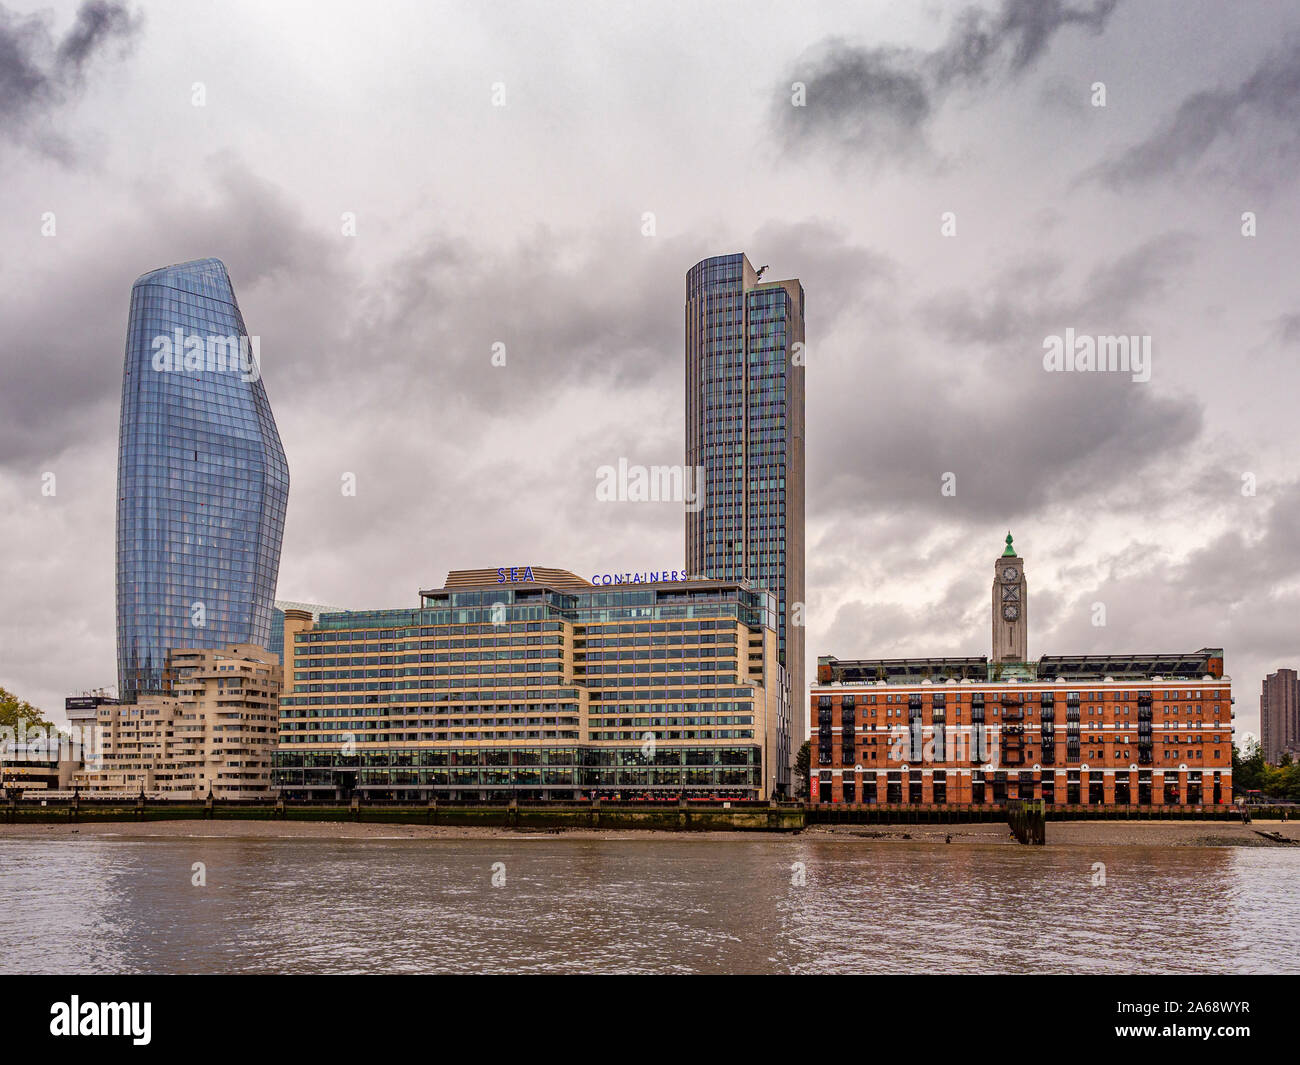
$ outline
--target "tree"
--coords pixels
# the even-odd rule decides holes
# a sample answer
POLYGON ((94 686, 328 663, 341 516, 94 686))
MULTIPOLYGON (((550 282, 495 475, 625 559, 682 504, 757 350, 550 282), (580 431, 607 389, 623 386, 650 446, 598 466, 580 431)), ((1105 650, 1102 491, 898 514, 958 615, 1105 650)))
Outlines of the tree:
POLYGON ((1260 741, 1253 739, 1240 750, 1234 743, 1232 753, 1234 791, 1265 790, 1267 770, 1260 741))
POLYGON ((1272 770, 1273 775, 1269 782, 1269 786, 1272 796, 1283 801, 1294 802, 1300 801, 1300 763, 1293 763, 1289 757, 1284 755, 1279 766, 1272 770))
POLYGON ((18 729, 20 725, 26 728, 41 726, 48 729, 53 727, 52 723, 45 719, 40 710, 1 687, 0 688, 0 728, 18 729))
POLYGON ((805 741, 797 751, 794 769, 796 779, 795 783, 796 797, 806 801, 810 794, 810 741, 805 741))
POLYGON ((1293 763, 1289 756, 1284 755, 1277 767, 1265 763, 1260 742, 1254 738, 1240 750, 1234 745, 1233 751, 1233 778, 1234 792, 1258 791, 1264 801, 1300 801, 1300 763, 1293 763))

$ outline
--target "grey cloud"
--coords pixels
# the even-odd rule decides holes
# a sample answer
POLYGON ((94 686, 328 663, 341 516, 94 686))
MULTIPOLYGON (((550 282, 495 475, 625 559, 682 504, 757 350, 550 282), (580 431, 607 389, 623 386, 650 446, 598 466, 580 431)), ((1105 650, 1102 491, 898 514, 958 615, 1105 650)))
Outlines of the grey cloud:
POLYGON ((1015 78, 1033 66, 1047 50, 1056 33, 1067 27, 1081 27, 1100 34, 1119 0, 1098 0, 1090 4, 1071 4, 1061 0, 1005 0, 996 12, 971 7, 962 12, 947 40, 936 50, 857 46, 839 37, 827 40, 794 65, 776 97, 776 124, 791 145, 812 137, 877 158, 926 151, 925 129, 950 92, 960 87, 976 87, 1003 77, 1015 78), (792 106, 788 84, 802 81, 807 87, 806 106, 792 106))
POLYGON ((820 645, 807 651, 814 659, 817 655, 832 654, 839 658, 872 657, 905 657, 910 653, 919 654, 926 643, 923 634, 938 627, 940 620, 923 611, 913 611, 896 604, 870 603, 853 600, 840 605, 824 629, 820 645))
MULTIPOLYGON (((924 304, 916 318, 951 347, 948 357, 939 357, 933 344, 906 334, 837 339, 833 344, 861 370, 858 393, 824 397, 816 423, 836 426, 830 439, 809 442, 810 511, 867 515, 887 505, 933 521, 1005 520, 1052 503, 1076 503, 1090 493, 1103 493, 1114 507, 1117 470, 1128 484, 1143 483, 1151 498, 1175 489, 1161 486, 1160 463, 1196 440, 1203 428, 1202 406, 1195 398, 1169 395, 1115 373, 1045 373, 1042 366, 1043 338, 1071 327, 1082 333, 1162 334, 1159 302, 1180 266, 1189 263, 1191 240, 1183 234, 1168 234, 1142 244, 1090 274, 1074 293, 1062 292, 1051 263, 1040 281, 1026 287, 1020 266, 986 284, 987 296, 951 292, 924 304), (957 474, 957 496, 940 495, 941 474, 957 474), (864 397, 889 400, 872 406, 869 418, 851 415, 864 397)), ((1169 353, 1156 340, 1152 340, 1155 373, 1169 353)))
MULTIPOLYGON (((984 387, 949 391, 936 383, 907 385, 866 372, 859 383, 860 395, 886 398, 888 403, 859 424, 837 406, 829 423, 835 426, 833 437, 811 446, 810 507, 822 513, 870 514, 886 508, 901 520, 910 517, 928 527, 937 521, 1008 521, 1053 506, 1076 506, 1082 499, 1101 498, 1117 483, 1131 487, 1160 460, 1192 443, 1203 429, 1203 416, 1199 403, 1156 396, 1114 375, 1057 375, 1069 381, 1046 381, 1048 375, 1032 371, 1005 378, 991 373, 984 387), (942 477, 954 473, 956 496, 941 495, 942 477)), ((1169 492, 1155 476, 1147 487, 1148 498, 1165 500, 1169 492)))
POLYGON ((1191 264, 1197 240, 1187 232, 1166 232, 1150 239, 1093 270, 1089 275, 1077 313, 1078 320, 1086 326, 1096 323, 1105 332, 1118 331, 1135 316, 1143 313, 1146 306, 1168 293, 1173 280, 1191 264))
MULTIPOLYGON (((1300 481, 1261 485, 1258 497, 1241 497, 1236 475, 1229 469, 1207 470, 1194 491, 1200 518, 1225 528, 1179 559, 1146 531, 1100 552, 1094 535, 1079 538, 1047 555, 1033 545, 1035 527, 1059 528, 1070 521, 1059 509, 1041 510, 1032 521, 1015 521, 1016 545, 1026 560, 1030 586, 1030 655, 1188 650, 1207 645, 1224 647, 1228 672, 1234 677, 1241 727, 1253 727, 1259 677, 1281 666, 1294 666, 1300 651, 1300 639, 1294 621, 1300 602, 1295 586, 1300 567, 1294 548, 1294 531, 1300 519, 1300 481), (1054 585, 1045 588, 1038 575, 1048 566, 1056 570, 1054 585), (1106 608, 1105 625, 1095 625, 1092 608, 1099 602, 1106 608)), ((912 596, 907 607, 856 596, 837 605, 808 651, 809 655, 832 653, 843 658, 900 655, 984 654, 988 649, 987 581, 1001 528, 989 522, 944 522, 941 534, 923 552, 911 541, 897 542, 897 519, 882 526, 879 544, 864 554, 875 578, 890 572, 920 579, 945 571, 953 576, 922 603, 912 596)), ((852 587, 839 571, 822 582, 852 587)), ((837 570, 824 549, 817 557, 821 565, 837 570)))
POLYGON ((1279 638, 1293 646, 1300 635, 1294 624, 1295 604, 1300 597, 1294 590, 1282 593, 1276 589, 1300 577, 1300 558, 1295 549, 1296 528, 1300 528, 1300 482, 1265 483, 1258 486, 1256 497, 1241 497, 1239 475, 1225 470, 1222 477, 1222 496, 1239 509, 1240 515, 1222 535, 1198 548, 1178 570, 1177 581, 1206 602, 1230 608, 1250 598, 1256 608, 1265 608, 1258 588, 1273 588, 1272 599, 1276 605, 1291 604, 1287 622, 1279 626, 1279 638))
POLYGON ((941 84, 957 81, 976 83, 987 79, 1002 66, 1015 76, 1033 66, 1046 51, 1056 33, 1067 26, 1075 26, 1101 33, 1119 0, 1097 0, 1089 4, 1071 4, 1061 0, 1007 0, 996 13, 976 8, 967 9, 959 18, 956 29, 944 46, 928 58, 936 83, 941 84))
POLYGON ((1128 649, 1179 650, 1208 645, 1224 647, 1226 671, 1234 678, 1240 727, 1257 729, 1258 679, 1281 666, 1294 666, 1300 653, 1300 636, 1293 621, 1300 610, 1300 597, 1294 589, 1300 566, 1295 549, 1295 530, 1300 520, 1300 482, 1261 486, 1258 497, 1241 497, 1238 478, 1229 471, 1222 471, 1218 506, 1203 506, 1204 516, 1229 517, 1232 523, 1223 532, 1200 545, 1185 560, 1171 560, 1162 548, 1132 542, 1108 561, 1105 577, 1089 586, 1071 579, 1072 593, 1045 622, 1052 645, 1083 653, 1128 649), (1093 601, 1104 602, 1107 610, 1107 627, 1093 627, 1088 618, 1093 601))
POLYGON ((111 38, 128 39, 138 30, 139 22, 123 5, 102 0, 86 0, 78 11, 76 21, 57 49, 58 68, 65 78, 73 72, 79 75, 87 60, 111 38))
MULTIPOLYGON (((451 408, 508 416, 577 389, 617 390, 652 382, 679 399, 685 269, 698 258, 719 252, 719 245, 695 237, 646 239, 613 226, 554 231, 539 227, 505 248, 494 250, 454 234, 426 233, 411 250, 380 258, 373 274, 364 273, 349 256, 355 244, 338 234, 337 218, 309 219, 286 192, 229 157, 206 160, 210 184, 198 189, 140 187, 139 199, 150 204, 111 258, 117 270, 107 273, 93 255, 56 278, 34 277, 26 291, 0 296, 0 316, 7 321, 12 386, 0 392, 0 465, 24 466, 39 456, 58 454, 104 428, 118 400, 130 282, 142 272, 162 265, 212 255, 226 261, 250 331, 262 337, 263 375, 274 408, 285 394, 304 397, 340 383, 342 400, 366 395, 377 377, 423 403, 439 419, 451 408), (492 344, 506 344, 506 367, 492 365, 492 344), (77 308, 76 316, 50 314, 51 307, 77 308)), ((854 254, 822 229, 785 225, 772 234, 772 249, 792 264, 802 262, 802 248, 821 243, 826 254, 854 254)))
MULTIPOLYGON (((379 378, 425 404, 440 422, 451 409, 508 417, 581 388, 612 392, 651 383, 679 402, 685 269, 698 259, 732 247, 696 237, 647 239, 608 227, 558 232, 539 228, 496 250, 448 233, 427 233, 411 250, 380 261, 374 275, 364 275, 349 261, 350 241, 338 235, 335 219, 307 219, 287 193, 231 159, 209 159, 211 185, 182 195, 174 190, 139 189, 152 208, 140 216, 115 272, 103 272, 98 256, 56 278, 32 280, 33 291, 0 298, 0 313, 8 321, 12 387, 0 392, 0 465, 20 465, 75 445, 107 424, 117 404, 130 284, 139 273, 169 263, 213 254, 227 263, 250 331, 262 337, 263 377, 277 413, 282 395, 302 398, 340 384, 332 402, 359 402, 379 378), (492 344, 506 344, 506 366, 492 365, 492 344), (78 309, 76 316, 49 315, 54 306, 78 309)), ((841 229, 815 221, 771 223, 744 245, 781 275, 799 274, 815 296, 819 329, 829 329, 871 294, 892 286, 897 268, 886 256, 846 241, 841 229)), ((680 461, 680 443, 657 461, 680 461)))
MULTIPOLYGON (((377 381, 426 407, 435 424, 445 424, 451 411, 508 418, 581 389, 611 392, 651 383, 679 402, 684 272, 700 256, 717 253, 719 246, 693 238, 620 237, 615 227, 552 232, 541 227, 498 250, 446 233, 425 234, 411 251, 380 258, 373 274, 363 273, 349 254, 356 245, 338 234, 337 218, 309 219, 285 191, 230 158, 206 160, 210 184, 197 189, 139 187, 138 198, 150 205, 110 257, 90 256, 55 277, 33 276, 27 290, 0 295, 0 317, 5 318, 11 369, 0 398, 0 466, 26 469, 39 458, 57 455, 101 433, 116 419, 130 284, 140 272, 209 254, 225 260, 250 331, 262 337, 263 378, 279 419, 284 396, 303 404, 326 394, 341 414, 371 398, 377 381), (492 344, 506 344, 507 366, 492 366, 492 344), (51 308, 76 308, 76 314, 51 313, 51 308)), ((828 255, 846 250, 822 230, 787 226, 773 234, 772 248, 793 264, 804 246, 823 240, 828 255)), ((680 461, 680 443, 657 461, 680 461)))
POLYGON ((1123 187, 1185 171, 1204 159, 1217 143, 1241 141, 1255 121, 1261 121, 1261 141, 1268 140, 1261 152, 1271 158, 1278 152, 1293 159, 1300 147, 1297 125, 1300 120, 1300 40, 1271 55, 1237 86, 1201 91, 1185 99, 1154 133, 1113 159, 1089 171, 1084 178, 1097 178, 1112 186, 1123 187))
MULTIPOLYGON (((898 604, 851 599, 838 605, 818 636, 817 645, 809 645, 806 652, 813 660, 820 655, 831 654, 843 659, 863 657, 932 657, 986 654, 988 641, 987 588, 984 578, 987 568, 982 562, 949 582, 932 602, 916 602, 909 608, 898 604)), ((943 551, 933 551, 900 564, 915 565, 917 573, 931 573, 971 551, 969 536, 962 541, 945 542, 943 551)))
POLYGON ((6 323, 6 387, 0 391, 0 466, 22 466, 39 457, 57 456, 116 422, 131 283, 137 276, 158 266, 213 255, 226 261, 251 332, 263 336, 264 376, 273 398, 297 363, 311 361, 315 347, 328 341, 330 322, 318 313, 293 313, 297 303, 327 295, 330 305, 342 305, 346 283, 330 264, 339 256, 283 193, 230 160, 215 160, 209 169, 216 185, 211 195, 183 199, 173 190, 139 189, 140 198, 151 205, 127 236, 114 242, 113 254, 88 255, 51 276, 32 271, 23 290, 11 289, 0 295, 0 318, 6 323), (258 285, 279 273, 287 279, 276 295, 276 307, 263 309, 258 285))
MULTIPOLYGON (((139 32, 141 22, 122 4, 98 0, 85 0, 78 10, 74 24, 56 45, 46 16, 21 17, 0 6, 0 126, 21 139, 29 133, 30 127, 64 105, 83 87, 85 69, 115 41, 127 47, 139 32)), ((32 138, 50 154, 67 155, 67 147, 46 131, 32 138)))
POLYGON ((1062 295, 1052 287, 1062 274, 1058 260, 1037 257, 1025 264, 1017 264, 985 286, 986 295, 979 301, 967 290, 943 293, 927 302, 923 319, 949 342, 965 344, 1039 344, 1045 335, 1070 326, 1082 332, 1096 327, 1100 333, 1145 332, 1133 318, 1150 311, 1143 308, 1166 293, 1173 278, 1190 264, 1196 241, 1188 233, 1174 232, 1158 235, 1090 271, 1077 296, 1062 295))
POLYGON ((1275 323, 1275 336, 1280 343, 1288 346, 1300 344, 1300 313, 1288 313, 1281 316, 1275 323))
POLYGON ((614 389, 658 379, 679 391, 685 268, 697 259, 717 252, 716 247, 698 252, 695 238, 642 238, 633 231, 556 231, 539 227, 508 248, 495 250, 444 234, 430 234, 413 250, 390 261, 382 282, 365 287, 347 344, 352 351, 363 350, 391 372, 410 372, 436 406, 451 404, 504 413, 541 402, 563 390, 584 386, 614 389), (493 344, 504 344, 505 366, 492 364, 493 344))
POLYGON ((776 114, 788 141, 795 142, 812 135, 842 146, 878 154, 905 151, 919 142, 920 131, 933 110, 930 87, 915 67, 917 54, 909 50, 855 47, 837 38, 825 43, 819 50, 792 71, 791 78, 807 85, 806 105, 795 108, 785 87, 780 90, 776 114))
POLYGON ((859 321, 865 312, 879 318, 892 315, 900 272, 896 259, 878 250, 852 242, 844 227, 820 220, 771 223, 762 226, 749 244, 749 252, 772 266, 767 278, 797 276, 804 288, 807 299, 806 315, 816 328, 809 331, 809 346, 815 348, 814 337, 824 337, 836 331, 842 323, 859 321))

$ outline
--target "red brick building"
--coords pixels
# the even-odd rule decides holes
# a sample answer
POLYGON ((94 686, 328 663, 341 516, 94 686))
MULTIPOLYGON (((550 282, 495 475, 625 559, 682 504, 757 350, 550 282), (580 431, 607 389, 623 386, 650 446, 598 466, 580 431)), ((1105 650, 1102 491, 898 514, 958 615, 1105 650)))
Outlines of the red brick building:
POLYGON ((810 693, 810 768, 812 801, 840 803, 995 803, 1017 798, 1042 799, 1051 804, 1128 805, 1206 805, 1232 802, 1232 696, 1220 648, 1206 648, 1187 654, 1045 656, 1028 663, 1009 656, 1025 646, 1023 629, 1026 588, 1022 561, 1013 555, 1009 535, 1007 551, 998 562, 994 585, 994 647, 1008 649, 1001 662, 987 658, 841 660, 819 657, 817 680, 810 693))

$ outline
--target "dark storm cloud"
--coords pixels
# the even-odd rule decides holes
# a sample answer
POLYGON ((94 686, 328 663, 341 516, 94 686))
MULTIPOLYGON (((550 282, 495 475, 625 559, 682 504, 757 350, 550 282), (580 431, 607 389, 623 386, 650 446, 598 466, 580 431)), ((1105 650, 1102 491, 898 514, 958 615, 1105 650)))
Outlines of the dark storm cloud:
MULTIPOLYGON (((483 412, 502 418, 588 387, 611 395, 653 381, 679 395, 685 269, 698 258, 724 250, 696 238, 644 238, 615 227, 551 232, 540 227, 500 250, 450 233, 432 232, 414 240, 414 250, 379 258, 372 275, 354 263, 355 240, 340 236, 337 217, 309 219, 289 194, 230 158, 215 157, 205 165, 213 180, 209 190, 140 188, 138 197, 152 205, 125 240, 114 242, 113 271, 104 271, 102 257, 90 257, 52 277, 33 276, 29 290, 0 300, 12 362, 7 388, 0 392, 0 466, 25 467, 40 457, 56 455, 102 429, 118 400, 130 285, 142 272, 171 263, 212 255, 225 261, 250 332, 261 337, 263 377, 274 408, 289 394, 301 403, 325 387, 341 386, 343 396, 369 397, 375 381, 442 416, 449 410, 483 412), (493 344, 505 344, 505 366, 493 365, 493 344), (75 308, 77 314, 51 313, 51 308, 75 308)), ((786 263, 802 262, 802 248, 819 244, 827 257, 856 255, 820 227, 792 225, 774 231, 770 249, 786 263)))
POLYGON ((1141 483, 1142 474, 1196 439, 1203 426, 1202 404, 1194 398, 1172 396, 1121 373, 1047 373, 1042 366, 1044 338, 1071 328, 1084 335, 1152 335, 1154 377, 1178 355, 1160 344, 1165 319, 1160 305, 1179 269, 1190 262, 1191 241, 1183 234, 1168 234, 1145 243, 1091 273, 1073 294, 1061 291, 1054 268, 1041 271, 1046 280, 1029 286, 1020 267, 985 280, 976 296, 967 291, 949 292, 926 302, 911 319, 941 339, 947 348, 916 336, 838 339, 834 342, 861 370, 858 393, 835 394, 821 411, 836 431, 809 447, 810 506, 827 513, 869 513, 885 505, 955 522, 1001 520, 1104 491, 1114 507, 1121 502, 1107 486, 1141 483), (942 474, 956 474, 956 496, 940 495, 942 474), (874 398, 868 417, 852 417, 852 410, 866 397, 874 398))
POLYGON ((1016 75, 1030 68, 1046 51, 1056 33, 1064 28, 1074 26, 1101 33, 1119 0, 1095 0, 1091 3, 1073 4, 1060 0, 1007 0, 996 13, 974 8, 961 14, 953 33, 943 47, 928 56, 926 61, 937 84, 956 82, 979 83, 1004 70, 1016 75))
POLYGON ((931 88, 916 69, 917 55, 913 50, 857 47, 839 39, 826 42, 792 70, 789 83, 800 82, 806 86, 806 103, 794 107, 789 87, 781 87, 776 106, 777 120, 789 144, 814 136, 848 148, 855 148, 881 154, 917 150, 921 144, 922 128, 932 113, 931 88))
POLYGON ((1295 529, 1300 521, 1300 482, 1261 485, 1256 497, 1242 497, 1238 476, 1224 470, 1217 491, 1201 505, 1202 515, 1228 516, 1230 523, 1224 531, 1200 544, 1183 559, 1171 559, 1161 545, 1144 544, 1139 540, 1117 543, 1104 559, 1100 577, 1064 581, 1067 590, 1050 613, 1038 612, 1049 648, 1064 648, 1067 652, 1094 653, 1124 649, 1162 651, 1223 646, 1226 670, 1233 677, 1239 713, 1250 713, 1254 729, 1260 677, 1282 666, 1294 666, 1300 640, 1294 621, 1300 604, 1295 582, 1300 575, 1300 559, 1295 550, 1295 529), (1107 624, 1101 628, 1091 624, 1092 604, 1105 604, 1107 624))
POLYGON ((779 90, 776 105, 777 124, 790 144, 812 137, 878 157, 924 151, 925 126, 953 89, 982 85, 1001 77, 1016 77, 1033 66, 1046 51, 1055 35, 1066 27, 1080 27, 1100 34, 1119 0, 1098 0, 1089 4, 1072 4, 1059 0, 1006 0, 996 12, 971 7, 961 14, 946 42, 935 50, 857 46, 839 38, 828 39, 795 65, 779 90), (806 86, 806 105, 793 107, 791 85, 799 81, 806 86))
POLYGON ((128 39, 139 29, 139 23, 123 5, 99 0, 86 0, 78 11, 76 21, 57 49, 57 69, 60 75, 68 79, 79 76, 86 61, 105 43, 112 38, 128 39))
POLYGON ((263 335, 264 375, 272 392, 285 384, 287 369, 310 360, 335 323, 318 312, 295 318, 292 307, 296 292, 337 305, 343 303, 343 283, 331 270, 331 244, 309 224, 285 194, 231 161, 211 160, 216 188, 209 199, 177 199, 171 192, 141 188, 139 194, 151 206, 129 233, 114 239, 111 254, 87 255, 48 274, 31 271, 22 290, 12 288, 0 296, 0 320, 5 321, 6 387, 0 390, 0 467, 26 467, 31 461, 56 456, 99 432, 117 406, 120 393, 130 288, 140 274, 168 264, 209 256, 221 257, 228 267, 251 333, 263 335), (277 273, 286 277, 274 314, 257 314, 256 285, 277 273), (312 324, 322 332, 319 338, 307 332, 312 324))
MULTIPOLYGON (((1295 583, 1300 571, 1293 534, 1300 520, 1300 482, 1261 486, 1258 497, 1243 497, 1233 471, 1217 470, 1218 488, 1200 504, 1204 518, 1230 516, 1233 523, 1182 558, 1171 558, 1164 545, 1139 538, 1087 544, 1080 555, 1088 564, 1060 566, 1054 589, 1041 586, 1036 576, 1062 559, 1045 557, 1021 534, 1015 541, 1026 561, 1031 611, 1030 655, 1186 651, 1205 646, 1222 646, 1240 704, 1253 707, 1259 676, 1295 661, 1300 639, 1294 621, 1300 602, 1295 583), (1104 624, 1095 623, 1097 604, 1105 607, 1104 624)), ((931 574, 954 558, 967 568, 937 591, 931 601, 906 607, 854 598, 838 605, 825 626, 826 637, 819 652, 841 657, 988 653, 987 584, 997 544, 988 524, 955 534, 914 560, 919 574, 931 574)))
POLYGON ((214 155, 204 162, 213 186, 210 192, 181 199, 176 185, 169 185, 166 191, 141 190, 141 196, 156 196, 151 209, 140 221, 146 232, 136 255, 145 262, 140 274, 157 266, 210 256, 221 258, 230 270, 238 296, 243 288, 280 274, 289 279, 315 280, 348 249, 343 238, 332 238, 338 232, 336 220, 306 218, 299 202, 288 191, 259 176, 249 165, 232 155, 214 155))
MULTIPOLYGON (((291 395, 300 403, 328 385, 362 402, 378 379, 409 402, 422 402, 442 420, 452 410, 504 418, 584 389, 611 396, 652 383, 663 394, 679 397, 685 270, 702 256, 734 250, 709 239, 624 236, 619 226, 530 232, 500 249, 443 232, 425 234, 406 252, 382 259, 366 274, 348 258, 356 243, 339 235, 336 218, 308 219, 288 194, 230 159, 208 159, 209 190, 138 190, 150 206, 125 239, 115 240, 112 271, 95 255, 48 277, 33 275, 30 291, 0 299, 12 361, 7 388, 0 393, 0 466, 22 467, 75 446, 107 424, 118 402, 130 285, 139 274, 170 263, 214 255, 226 262, 250 332, 262 337, 263 375, 274 408, 291 395), (492 347, 505 344, 505 366, 493 365, 492 347)), ((830 330, 869 297, 893 284, 897 266, 885 256, 847 241, 842 230, 824 222, 770 223, 745 245, 780 277, 798 274, 815 295, 818 329, 830 330)))
MULTIPOLYGON (((74 24, 56 45, 46 16, 21 17, 0 6, 0 126, 18 136, 68 102, 83 87, 85 70, 97 57, 107 52, 113 42, 128 46, 140 30, 140 22, 124 5, 103 0, 87 0, 79 7, 74 24)), ((46 136, 43 145, 53 150, 54 143, 46 136)))
POLYGON ((619 229, 584 230, 535 229, 507 248, 495 249, 447 234, 427 234, 416 249, 389 262, 380 282, 365 288, 348 345, 428 394, 431 403, 504 412, 535 404, 577 386, 614 390, 658 378, 680 389, 682 326, 686 266, 718 248, 700 250, 696 239, 644 238, 619 229), (492 363, 495 344, 504 345, 504 366, 492 363))
POLYGON ((1273 160, 1278 154, 1294 159, 1300 144, 1300 40, 1271 55, 1237 86, 1201 91, 1185 99, 1152 135, 1085 175, 1117 187, 1140 183, 1185 171, 1204 159, 1217 144, 1238 144, 1254 130, 1261 134, 1261 154, 1273 160))
POLYGON ((1219 498, 1232 501, 1242 516, 1217 538, 1198 547, 1171 577, 1201 600, 1230 608, 1243 604, 1244 598, 1258 598, 1257 607, 1264 609, 1263 597, 1257 597, 1259 588, 1273 588, 1271 598, 1278 606, 1289 604, 1287 621, 1279 626, 1283 642, 1294 645, 1300 635, 1293 622, 1298 595, 1294 589, 1282 594, 1279 586, 1293 582, 1300 573, 1300 556, 1296 551, 1296 529, 1300 527, 1300 482, 1258 485, 1255 496, 1242 496, 1240 478, 1233 472, 1225 470, 1219 498))

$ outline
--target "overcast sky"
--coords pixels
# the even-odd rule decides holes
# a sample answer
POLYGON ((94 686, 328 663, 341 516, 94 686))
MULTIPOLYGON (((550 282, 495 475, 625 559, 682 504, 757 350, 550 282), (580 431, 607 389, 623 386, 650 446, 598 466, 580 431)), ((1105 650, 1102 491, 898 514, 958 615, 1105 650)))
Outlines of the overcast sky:
POLYGON ((684 451, 682 310, 686 269, 705 256, 743 250, 773 278, 800 277, 807 305, 807 659, 989 653, 989 583, 1008 528, 1027 566, 1031 655, 1225 648, 1242 730, 1257 731, 1262 676, 1300 661, 1300 485, 1295 468, 1300 305, 1294 270, 1300 237, 1300 10, 1289 0, 957 3, 286 3, 32 4, 0 2, 0 683, 61 718, 64 695, 115 682, 114 540, 117 433, 129 286, 145 270, 210 255, 226 261, 250 332, 261 335, 262 370, 293 478, 277 596, 361 608, 410 606, 452 568, 532 563, 590 572, 675 567, 684 560, 681 505, 597 502, 599 465, 681 463, 684 451), (1151 377, 1044 371, 1044 337, 1065 332, 1151 336, 1151 377))

